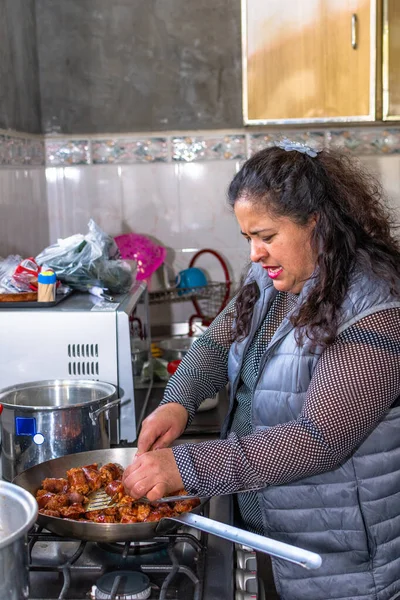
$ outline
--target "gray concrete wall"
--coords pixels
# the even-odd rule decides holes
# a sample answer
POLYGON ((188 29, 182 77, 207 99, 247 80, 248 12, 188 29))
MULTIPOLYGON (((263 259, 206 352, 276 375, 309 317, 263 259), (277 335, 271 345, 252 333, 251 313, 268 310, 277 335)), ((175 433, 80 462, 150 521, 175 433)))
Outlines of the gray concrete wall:
POLYGON ((242 126, 241 96, 240 0, 111 0, 36 0, 36 8, 41 92, 42 126, 44 132, 79 133, 151 131, 189 129, 232 128, 242 126))
POLYGON ((32 133, 40 133, 40 100, 37 56, 36 29, 34 0, 0 0, 0 128, 17 130, 32 133))

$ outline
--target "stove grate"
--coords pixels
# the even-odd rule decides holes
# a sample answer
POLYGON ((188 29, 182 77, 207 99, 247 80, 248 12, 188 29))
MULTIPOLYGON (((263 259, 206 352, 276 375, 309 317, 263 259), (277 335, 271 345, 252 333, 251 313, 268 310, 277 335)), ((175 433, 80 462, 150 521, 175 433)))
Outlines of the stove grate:
MULTIPOLYGON (((97 561, 85 560, 85 555, 95 546, 102 550, 105 557, 113 555, 114 566, 117 558, 117 570, 126 569, 129 559, 142 561, 135 564, 133 570, 138 570, 149 576, 151 580, 152 597, 161 600, 201 600, 203 592, 203 577, 205 546, 193 535, 189 533, 180 533, 157 537, 152 540, 156 551, 163 547, 165 555, 169 560, 159 564, 152 564, 152 560, 147 560, 148 554, 138 554, 138 542, 126 542, 122 544, 95 544, 70 538, 65 538, 48 532, 37 526, 29 535, 29 541, 28 545, 30 558, 29 569, 31 573, 57 573, 61 575, 57 590, 51 590, 52 597, 42 596, 37 598, 30 596, 31 600, 81 600, 74 596, 73 586, 74 578, 83 574, 88 577, 91 582, 84 597, 95 598, 93 590, 100 575, 106 571, 104 561, 97 561), (72 548, 70 555, 61 557, 57 560, 40 560, 32 557, 35 546, 38 542, 56 544, 74 542, 77 548, 72 548), (184 552, 182 555, 182 545, 186 545, 191 551, 191 560, 186 560, 184 552), (183 594, 179 591, 181 587, 185 590, 183 594), (190 596, 186 594, 190 588, 190 596), (182 578, 186 581, 182 584, 182 578)), ((110 595, 110 600, 115 600, 118 596, 117 590, 110 595)), ((148 543, 144 545, 145 553, 150 552, 148 543)))

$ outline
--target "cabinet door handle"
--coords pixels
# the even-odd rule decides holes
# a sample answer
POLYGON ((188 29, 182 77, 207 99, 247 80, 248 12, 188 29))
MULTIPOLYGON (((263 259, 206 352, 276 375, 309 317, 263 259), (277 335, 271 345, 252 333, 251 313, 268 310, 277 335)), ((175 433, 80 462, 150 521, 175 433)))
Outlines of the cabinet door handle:
POLYGON ((357 49, 357 20, 358 22, 357 15, 353 12, 351 19, 351 45, 354 50, 357 49))

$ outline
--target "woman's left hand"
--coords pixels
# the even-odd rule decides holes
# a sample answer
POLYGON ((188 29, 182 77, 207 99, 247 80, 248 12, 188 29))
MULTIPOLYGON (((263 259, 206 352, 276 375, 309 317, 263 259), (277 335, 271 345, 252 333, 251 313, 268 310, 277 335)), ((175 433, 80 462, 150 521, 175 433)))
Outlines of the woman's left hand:
POLYGON ((183 484, 172 450, 169 448, 150 451, 134 457, 132 464, 125 469, 122 479, 126 492, 135 499, 145 496, 151 501, 170 494, 183 488, 183 484))

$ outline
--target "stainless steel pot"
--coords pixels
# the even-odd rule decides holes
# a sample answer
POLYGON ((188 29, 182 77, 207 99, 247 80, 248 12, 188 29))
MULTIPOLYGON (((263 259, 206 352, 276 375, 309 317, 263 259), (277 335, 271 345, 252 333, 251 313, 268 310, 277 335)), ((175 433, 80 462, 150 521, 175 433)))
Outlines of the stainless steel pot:
POLYGON ((135 340, 134 344, 131 351, 132 363, 132 367, 134 376, 139 377, 141 376, 144 364, 149 361, 150 353, 149 349, 146 341, 135 340))
POLYGON ((78 452, 101 449, 110 447, 110 441, 106 411, 119 403, 116 389, 112 384, 90 380, 52 380, 26 383, 0 390, 0 413, 2 408, 0 427, 2 442, 2 453, 1 457, 3 478, 12 481, 17 474, 32 466, 50 459, 78 452))
POLYGON ((164 360, 171 361, 181 359, 187 354, 195 340, 198 339, 195 337, 177 337, 163 340, 157 343, 157 345, 162 351, 162 357, 164 360))
POLYGON ((19 486, 0 480, 0 598, 6 600, 20 600, 27 599, 29 595, 28 554, 27 541, 27 534, 37 518, 38 508, 35 498, 19 486))

